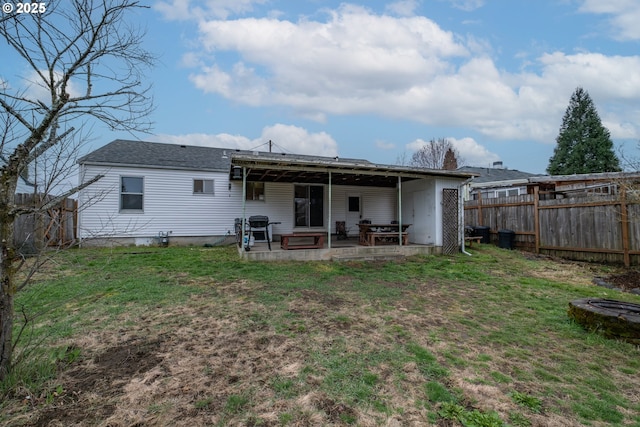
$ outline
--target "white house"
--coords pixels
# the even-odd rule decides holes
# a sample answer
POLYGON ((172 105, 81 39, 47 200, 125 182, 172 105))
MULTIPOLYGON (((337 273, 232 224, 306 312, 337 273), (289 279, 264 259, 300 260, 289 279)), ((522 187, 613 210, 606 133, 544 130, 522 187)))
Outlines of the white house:
POLYGON ((477 175, 471 181, 466 184, 463 190, 463 196, 464 200, 474 200, 523 195, 527 194, 527 187, 530 178, 540 176, 535 174, 512 169, 504 168, 502 162, 497 161, 493 163, 493 168, 464 166, 457 169, 458 172, 462 172, 471 173, 477 175))
POLYGON ((409 243, 441 247, 452 244, 459 249, 462 236, 459 225, 463 223, 459 188, 473 175, 466 173, 375 164, 364 160, 335 158, 156 143, 139 141, 116 140, 79 159, 80 181, 84 182, 98 175, 104 176, 79 193, 79 237, 84 244, 113 242, 124 244, 152 244, 159 235, 168 234, 172 243, 208 243, 233 232, 235 218, 247 218, 253 215, 264 215, 277 224, 272 225, 272 235, 309 231, 335 234, 336 221, 344 221, 352 234, 357 232, 357 223, 365 218, 375 223, 398 222, 409 225, 409 243), (454 203, 445 200, 455 194, 454 203))

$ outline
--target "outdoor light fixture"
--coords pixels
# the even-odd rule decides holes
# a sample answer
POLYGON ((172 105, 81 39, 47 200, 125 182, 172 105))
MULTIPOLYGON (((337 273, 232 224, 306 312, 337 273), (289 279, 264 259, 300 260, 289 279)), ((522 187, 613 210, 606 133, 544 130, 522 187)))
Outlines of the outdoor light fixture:
POLYGON ((232 179, 237 180, 243 179, 242 178, 242 168, 239 166, 234 166, 233 168, 233 172, 232 179))

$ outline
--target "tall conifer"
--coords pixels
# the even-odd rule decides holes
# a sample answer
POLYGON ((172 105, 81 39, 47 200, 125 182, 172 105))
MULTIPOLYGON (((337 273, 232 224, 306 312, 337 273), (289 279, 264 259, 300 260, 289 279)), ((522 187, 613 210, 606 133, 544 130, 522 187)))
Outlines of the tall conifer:
POLYGON ((557 144, 546 171, 553 175, 561 175, 606 172, 620 171, 619 159, 614 153, 609 131, 602 124, 593 102, 588 93, 583 88, 578 87, 573 94, 563 119, 559 134, 556 139, 557 144))

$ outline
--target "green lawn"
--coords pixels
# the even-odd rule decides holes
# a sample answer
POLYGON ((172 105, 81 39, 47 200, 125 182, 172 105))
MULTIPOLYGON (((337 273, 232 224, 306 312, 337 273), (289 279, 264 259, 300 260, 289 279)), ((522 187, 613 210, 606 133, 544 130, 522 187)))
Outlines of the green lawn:
POLYGON ((609 340, 588 332, 567 317, 568 301, 590 295, 640 303, 639 297, 594 286, 591 278, 619 271, 613 267, 561 262, 481 245, 471 255, 417 257, 398 262, 362 262, 252 263, 239 260, 233 248, 133 248, 72 250, 54 255, 29 289, 18 297, 16 332, 25 318, 30 318, 15 355, 22 361, 1 389, 0 423, 8 425, 186 425, 228 425, 273 426, 324 425, 605 426, 640 426, 640 348, 631 344, 609 340))

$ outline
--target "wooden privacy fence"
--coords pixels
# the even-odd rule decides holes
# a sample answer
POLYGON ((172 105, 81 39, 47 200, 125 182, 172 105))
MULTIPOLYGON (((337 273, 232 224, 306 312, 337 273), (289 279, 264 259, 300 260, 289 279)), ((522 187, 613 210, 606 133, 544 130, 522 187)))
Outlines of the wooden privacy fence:
POLYGON ((500 229, 515 231, 515 244, 517 248, 534 252, 577 260, 617 263, 622 263, 627 266, 640 264, 640 204, 635 201, 631 202, 627 200, 624 189, 617 195, 585 194, 580 196, 547 200, 540 200, 540 194, 536 186, 533 194, 518 196, 475 200, 465 202, 465 226, 489 226, 493 240, 498 238, 500 229))
MULTIPOLYGON (((65 199, 56 206, 44 212, 20 215, 14 223, 14 244, 24 253, 34 253, 41 248, 55 246, 67 246, 75 242, 77 238, 77 201, 72 199, 65 199)), ((33 194, 16 194, 15 203, 20 206, 29 207, 40 204, 42 200, 35 200, 33 194)))

